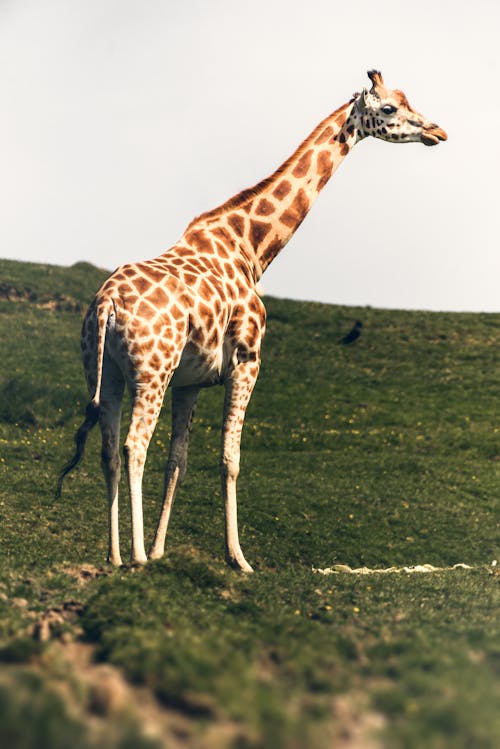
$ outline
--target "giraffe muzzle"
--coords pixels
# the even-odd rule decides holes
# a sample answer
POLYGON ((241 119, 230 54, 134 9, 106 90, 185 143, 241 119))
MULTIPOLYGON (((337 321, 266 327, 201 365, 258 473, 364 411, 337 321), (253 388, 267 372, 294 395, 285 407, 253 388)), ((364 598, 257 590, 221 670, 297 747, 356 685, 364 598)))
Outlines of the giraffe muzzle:
POLYGON ((447 141, 447 135, 445 131, 435 124, 433 124, 423 130, 421 136, 421 141, 424 145, 429 146, 437 145, 441 141, 447 141))

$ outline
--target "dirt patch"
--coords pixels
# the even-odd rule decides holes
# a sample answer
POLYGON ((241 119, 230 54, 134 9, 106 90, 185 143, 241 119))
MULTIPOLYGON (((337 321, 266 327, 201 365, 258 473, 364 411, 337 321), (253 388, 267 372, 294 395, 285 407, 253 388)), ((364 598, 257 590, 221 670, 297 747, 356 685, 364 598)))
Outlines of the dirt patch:
POLYGON ((336 731, 333 745, 337 749, 382 749, 383 745, 378 737, 386 724, 386 720, 383 715, 372 710, 367 703, 367 698, 362 694, 351 693, 337 697, 333 702, 333 711, 335 718, 336 731))
POLYGON ((92 565, 65 567, 62 571, 66 574, 75 579, 81 584, 83 585, 97 578, 110 575, 111 571, 102 567, 98 568, 92 565))
POLYGON ((144 736, 157 740, 162 746, 176 748, 186 746, 185 739, 191 735, 190 725, 182 716, 171 714, 162 707, 146 687, 131 685, 123 676, 119 669, 109 664, 96 663, 94 659, 94 649, 92 645, 80 642, 64 644, 56 643, 49 657, 53 662, 52 667, 56 664, 56 671, 62 664, 68 675, 62 684, 67 701, 84 715, 96 736, 107 726, 122 719, 125 714, 139 725, 144 736), (83 693, 83 701, 77 697, 83 693), (68 691, 69 684, 74 686, 68 691))
POLYGON ((59 606, 52 607, 44 611, 31 626, 29 632, 33 637, 41 642, 47 642, 55 636, 60 635, 63 641, 71 640, 75 633, 80 633, 79 628, 75 630, 75 624, 84 607, 82 603, 78 601, 71 600, 65 602, 59 606), (65 625, 71 625, 71 631, 65 631, 65 625))
POLYGON ((52 641, 35 667, 42 672, 50 687, 61 695, 73 715, 87 725, 97 746, 101 737, 105 738, 108 747, 110 736, 118 736, 125 722, 135 725, 143 736, 152 740, 165 749, 228 749, 241 734, 241 726, 228 720, 216 719, 208 723, 194 720, 161 704, 148 687, 130 684, 119 669, 110 664, 95 662, 95 646, 80 641, 66 642, 52 641))

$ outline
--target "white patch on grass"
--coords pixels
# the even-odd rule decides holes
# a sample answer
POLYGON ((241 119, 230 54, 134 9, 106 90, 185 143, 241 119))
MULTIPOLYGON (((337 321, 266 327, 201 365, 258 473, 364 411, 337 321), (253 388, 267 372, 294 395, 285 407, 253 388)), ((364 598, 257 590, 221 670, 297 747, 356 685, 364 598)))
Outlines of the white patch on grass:
POLYGON ((338 564, 325 568, 312 568, 313 572, 325 575, 338 574, 344 573, 358 575, 398 573, 426 573, 446 571, 460 569, 475 569, 464 563, 458 563, 449 567, 436 567, 430 564, 415 565, 402 567, 374 568, 363 567, 357 568, 352 568, 348 565, 342 564, 338 564))

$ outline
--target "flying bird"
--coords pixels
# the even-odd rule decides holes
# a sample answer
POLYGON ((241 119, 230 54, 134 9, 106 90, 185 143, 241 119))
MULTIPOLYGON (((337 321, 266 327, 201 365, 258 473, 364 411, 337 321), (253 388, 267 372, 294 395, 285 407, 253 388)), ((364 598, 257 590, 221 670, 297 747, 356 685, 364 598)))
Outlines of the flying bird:
POLYGON ((339 343, 345 345, 351 344, 352 343, 359 338, 363 325, 360 321, 356 321, 354 325, 350 331, 344 337, 340 339, 339 343))

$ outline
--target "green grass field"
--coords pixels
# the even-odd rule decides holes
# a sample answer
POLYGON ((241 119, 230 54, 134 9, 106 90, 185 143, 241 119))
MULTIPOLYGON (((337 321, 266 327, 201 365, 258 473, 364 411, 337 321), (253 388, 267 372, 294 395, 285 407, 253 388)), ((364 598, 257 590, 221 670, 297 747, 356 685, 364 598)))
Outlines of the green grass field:
MULTIPOLYGON (((265 298, 269 318, 261 374, 248 410, 243 437, 239 497, 240 539, 246 556, 257 572, 249 577, 230 570, 223 562, 223 522, 218 473, 222 388, 207 389, 200 398, 192 435, 189 471, 174 506, 165 559, 142 568, 106 568, 106 506, 97 429, 89 439, 85 460, 66 482, 61 500, 54 500, 56 474, 72 453, 74 436, 87 400, 79 354, 79 332, 84 308, 107 273, 82 263, 68 269, 0 260, 0 745, 24 749, 158 748, 219 749, 497 749, 500 745, 500 578, 491 562, 500 558, 499 485, 500 448, 498 351, 500 315, 427 313, 350 308, 265 298), (311 570, 340 564, 378 568, 428 563, 443 568, 464 562, 472 568, 418 574, 322 575, 311 570), (357 318, 364 323, 362 337, 350 347, 337 344, 357 318)), ((150 540, 157 519, 169 433, 168 402, 150 447, 144 485, 145 528, 150 540)), ((123 552, 128 553, 130 526, 126 486, 123 480, 121 512, 123 552)))

